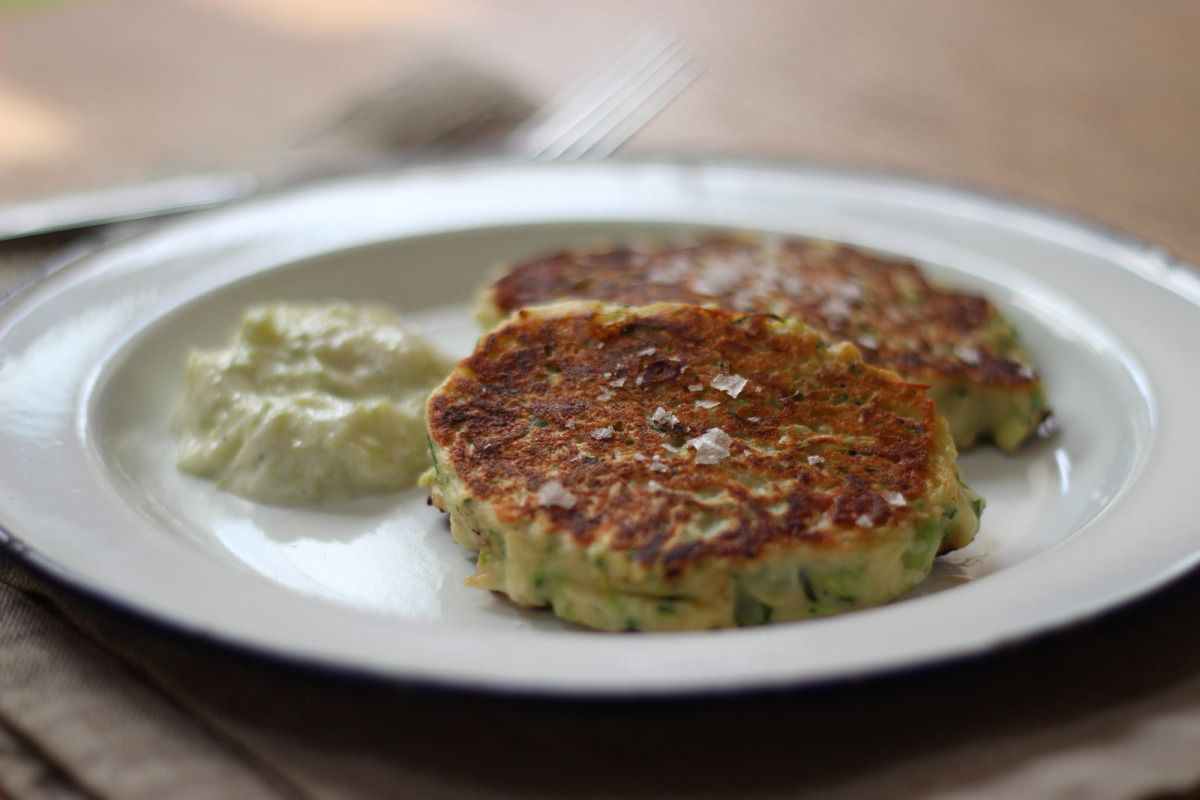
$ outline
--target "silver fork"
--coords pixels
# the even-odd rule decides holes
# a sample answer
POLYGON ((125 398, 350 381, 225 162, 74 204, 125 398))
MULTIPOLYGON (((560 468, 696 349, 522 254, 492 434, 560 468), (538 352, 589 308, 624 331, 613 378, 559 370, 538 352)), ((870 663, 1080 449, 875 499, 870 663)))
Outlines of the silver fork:
POLYGON ((685 89, 703 71, 693 53, 664 31, 650 28, 635 38, 609 61, 594 68, 559 96, 542 107, 506 137, 506 144, 510 150, 537 161, 560 161, 603 158, 611 154, 685 89))
MULTIPOLYGON (((671 35, 658 30, 647 30, 602 64, 598 65, 565 92, 538 110, 503 139, 503 150, 535 161, 560 161, 602 158, 611 154, 691 83, 702 70, 691 53, 671 35)), ((73 195, 0 208, 0 241, 54 232, 79 230, 120 222, 146 219, 215 206, 244 197, 255 190, 255 182, 244 173, 216 173, 175 178, 73 195)))

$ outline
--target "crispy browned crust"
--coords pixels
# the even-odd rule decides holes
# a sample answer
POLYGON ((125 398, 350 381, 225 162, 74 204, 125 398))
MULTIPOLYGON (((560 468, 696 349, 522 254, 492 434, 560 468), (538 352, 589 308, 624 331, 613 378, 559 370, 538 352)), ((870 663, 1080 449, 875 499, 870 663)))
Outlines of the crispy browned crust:
POLYGON ((867 362, 893 369, 914 380, 941 379, 1024 390, 1041 381, 1016 345, 1012 330, 987 299, 944 289, 928 282, 913 263, 870 255, 852 247, 816 240, 727 237, 707 239, 690 245, 637 248, 622 247, 564 251, 516 263, 492 287, 489 298, 500 318, 521 307, 574 298, 633 305, 661 302, 715 304, 732 311, 766 313, 802 320, 834 341, 854 341, 867 362))
POLYGON ((431 442, 469 495, 490 505, 502 526, 545 513, 554 527, 586 545, 600 538, 609 550, 630 552, 644 562, 659 562, 670 573, 706 556, 752 558, 773 545, 802 541, 817 546, 860 547, 913 514, 922 513, 939 448, 948 446, 948 434, 921 386, 862 363, 852 347, 829 349, 818 335, 793 322, 682 304, 624 311, 585 303, 553 317, 525 310, 488 335, 428 402, 431 442), (714 464, 699 464, 686 441, 717 427, 732 437, 729 456, 714 464), (539 504, 537 490, 549 480, 559 480, 575 497, 571 509, 539 504), (718 516, 726 528, 713 538, 679 537, 679 531, 718 516), (721 375, 737 375, 748 381, 736 398, 710 385, 721 375), (652 421, 659 407, 675 415, 676 423, 652 421), (696 400, 717 400, 715 408, 697 407, 696 400), (896 505, 893 491, 908 498, 908 505, 896 505), (614 432, 607 439, 592 436, 608 427, 614 432))

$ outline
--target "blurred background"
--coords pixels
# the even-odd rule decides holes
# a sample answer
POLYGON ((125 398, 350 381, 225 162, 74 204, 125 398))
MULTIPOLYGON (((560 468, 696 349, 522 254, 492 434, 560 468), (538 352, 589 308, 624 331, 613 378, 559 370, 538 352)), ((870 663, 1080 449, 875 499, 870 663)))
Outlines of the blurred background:
POLYGON ((536 104, 547 99, 649 22, 659 23, 696 49, 708 69, 692 87, 629 143, 627 152, 740 154, 881 169, 973 186, 1060 206, 1127 229, 1200 262, 1197 192, 1200 179, 1200 4, 1190 0, 905 0, 246 0, 0 0, 0 205, 171 174, 248 166, 320 130, 363 97, 384 90, 433 57, 468 64, 536 104))

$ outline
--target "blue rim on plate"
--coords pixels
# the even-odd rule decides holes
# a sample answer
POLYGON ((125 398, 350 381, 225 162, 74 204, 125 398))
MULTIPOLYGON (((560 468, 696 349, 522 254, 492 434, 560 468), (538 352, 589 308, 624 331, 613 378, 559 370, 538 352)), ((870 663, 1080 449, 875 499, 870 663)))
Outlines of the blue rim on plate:
POLYGON ((76 588, 191 634, 302 662, 451 687, 558 696, 662 696, 797 686, 870 675, 977 654, 1091 617, 1162 586, 1200 561, 1200 525, 1188 513, 1188 461, 1200 442, 1189 401, 1200 389, 1200 357, 1181 344, 1200 321, 1200 278, 1161 250, 1071 217, 968 191, 885 175, 760 161, 647 159, 564 165, 483 161, 335 182, 194 215, 90 254, 11 299, 0 312, 0 524, 9 549, 76 588), (937 278, 989 295, 1014 320, 1039 361, 1062 427, 1057 437, 1008 457, 987 448, 962 456, 964 474, 990 501, 978 543, 943 563, 918 592, 883 608, 802 623, 703 633, 610 635, 582 631, 460 585, 472 568, 416 492, 316 512, 253 506, 172 469, 169 412, 181 391, 183 353, 221 340, 243 304, 273 297, 373 299, 396 304, 422 330, 460 354, 477 334, 466 314, 472 292, 491 262, 556 244, 633 236, 672 236, 716 227, 823 236, 912 257, 937 278))

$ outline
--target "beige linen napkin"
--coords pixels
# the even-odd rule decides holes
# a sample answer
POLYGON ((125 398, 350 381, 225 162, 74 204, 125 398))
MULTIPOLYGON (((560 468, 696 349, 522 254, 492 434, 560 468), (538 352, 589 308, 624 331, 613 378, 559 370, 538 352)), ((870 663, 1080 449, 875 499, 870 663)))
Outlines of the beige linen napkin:
MULTIPOLYGON (((209 798, 635 798, 1100 798, 1169 797, 1200 784, 1200 641, 1193 622, 1200 617, 1200 575, 1096 622, 974 660, 844 685, 753 696, 636 703, 549 701, 458 693, 314 669, 192 638, 90 598, 38 572, 17 552, 0 548, 0 795, 19 800, 209 798)), ((512 94, 497 106, 496 83, 482 80, 452 96, 477 98, 460 106, 484 111, 443 128, 454 131, 502 130, 523 102, 512 94)), ((447 98, 445 72, 402 83, 396 110, 423 84, 447 98)), ((371 126, 326 139, 374 140, 371 126)), ((31 258, 27 253, 0 270, 24 271, 31 258)), ((445 138, 412 135, 401 141, 431 144, 445 138)))
POLYGON ((0 791, 16 798, 481 798, 486 797, 775 798, 1163 798, 1196 786, 1200 771, 1200 645, 1193 623, 1200 611, 1200 576, 1193 576, 1160 594, 1091 624, 983 658, 867 682, 751 697, 644 703, 551 702, 444 692, 311 669, 212 645, 121 613, 46 580, 7 556, 0 558, 0 791))

